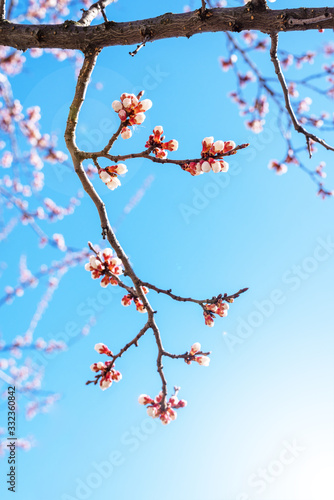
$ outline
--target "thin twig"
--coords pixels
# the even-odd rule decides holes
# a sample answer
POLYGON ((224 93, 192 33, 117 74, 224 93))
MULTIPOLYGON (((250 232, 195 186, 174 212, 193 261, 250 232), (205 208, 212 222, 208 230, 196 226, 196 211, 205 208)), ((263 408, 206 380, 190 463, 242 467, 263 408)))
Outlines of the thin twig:
POLYGON ((141 282, 141 286, 144 286, 159 293, 167 295, 171 298, 176 301, 185 302, 190 302, 195 303, 200 305, 209 304, 215 304, 220 298, 223 300, 228 302, 230 300, 239 297, 240 295, 248 290, 248 288, 244 288, 233 294, 229 295, 225 294, 223 295, 219 295, 210 299, 195 299, 188 297, 183 297, 173 294, 171 289, 167 289, 169 290, 159 288, 147 282, 141 282))
POLYGON ((209 356, 211 353, 211 351, 205 352, 201 351, 197 351, 194 355, 192 355, 188 352, 187 352, 183 354, 175 355, 177 354, 172 354, 166 351, 163 351, 163 356, 169 357, 173 359, 184 359, 188 361, 192 361, 198 356, 209 356))
POLYGON ((144 40, 144 41, 137 45, 136 49, 133 51, 128 54, 132 56, 132 57, 136 55, 142 47, 144 47, 149 40, 150 40, 150 36, 146 36, 144 40))

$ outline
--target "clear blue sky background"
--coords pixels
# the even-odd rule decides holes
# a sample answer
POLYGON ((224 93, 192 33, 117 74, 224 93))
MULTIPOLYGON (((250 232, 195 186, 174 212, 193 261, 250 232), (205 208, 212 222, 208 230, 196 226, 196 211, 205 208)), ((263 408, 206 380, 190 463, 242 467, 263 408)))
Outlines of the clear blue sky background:
MULTIPOLYGON (((204 175, 195 178, 175 167, 139 161, 127 162, 129 171, 118 190, 109 192, 97 177, 94 182, 106 202, 111 221, 116 222, 126 204, 150 174, 155 179, 140 204, 124 220, 117 233, 139 277, 186 296, 202 298, 248 286, 250 290, 231 306, 228 317, 216 321, 214 329, 205 326, 200 309, 149 293, 167 351, 184 353, 195 340, 212 353, 210 368, 168 360, 164 364, 170 391, 175 384, 182 387, 180 395, 188 401, 188 408, 179 411, 177 421, 166 427, 146 416, 145 409, 136 402, 140 393, 155 395, 160 389, 160 380, 156 372, 156 346, 151 333, 141 340, 139 348, 131 350, 116 364, 124 379, 107 391, 83 384, 91 377, 90 364, 100 359, 93 349, 95 342, 105 342, 114 352, 135 336, 146 318, 120 304, 122 293, 115 289, 102 296, 100 287, 81 266, 66 274, 35 334, 47 338, 63 338, 70 321, 81 327, 92 313, 88 300, 94 298, 99 309, 97 326, 67 351, 47 359, 43 389, 59 392, 63 396, 48 415, 40 414, 28 423, 19 414, 18 435, 35 435, 36 445, 31 451, 19 453, 16 500, 136 499, 283 500, 331 500, 334 494, 333 399, 333 305, 334 247, 317 254, 320 242, 334 241, 333 200, 320 201, 309 178, 292 165, 286 175, 278 177, 266 167, 271 158, 282 158, 286 147, 275 127, 275 114, 270 114, 263 134, 256 136, 246 130, 237 109, 226 96, 235 85, 232 74, 221 72, 217 57, 226 55, 224 33, 155 42, 147 46, 131 59, 128 46, 105 49, 98 60, 78 127, 78 144, 87 149, 101 148, 109 137, 104 120, 118 124, 110 103, 122 93, 144 88, 153 105, 145 121, 131 140, 118 143, 114 151, 140 151, 154 126, 163 125, 168 139, 179 139, 179 151, 169 155, 178 158, 199 156, 202 138, 211 134, 217 139, 251 143, 252 152, 239 153, 230 162, 230 174, 204 175), (260 468, 265 469, 268 479, 259 480, 260 468), (103 90, 95 89, 96 82, 103 82, 103 90), (195 210, 186 218, 185 209, 195 210)), ((57 131, 64 151, 63 135, 66 117, 76 82, 69 62, 59 63, 50 54, 33 60, 27 55, 25 74, 12 80, 15 94, 25 106, 41 105, 43 132, 57 131)), ((5 245, 1 260, 9 263, 2 277, 3 285, 12 284, 17 275, 17 260, 24 252, 31 270, 60 256, 56 250, 35 251, 36 239, 28 228, 15 232, 5 245)), ((68 245, 80 247, 100 239, 99 221, 91 201, 85 197, 75 215, 49 228, 50 233, 63 232, 68 245)), ((2 333, 7 340, 26 331, 36 304, 45 289, 42 284, 2 310, 2 333)), ((119 21, 155 16, 167 11, 182 12, 183 1, 139 2, 121 0, 107 9, 108 18, 119 21)), ((73 173, 46 168, 47 194, 61 204, 81 186, 73 173)), ((281 47, 298 53, 318 47, 333 34, 313 32, 281 35, 281 47)), ((309 166, 327 161, 328 187, 334 187, 333 156, 320 148, 309 166)), ((9 498, 3 480, 8 467, 4 459, 1 464, 0 492, 9 498)), ((274 75, 267 57, 258 58, 264 73, 274 75)), ((313 100, 314 112, 330 108, 327 101, 313 100)), ((299 6, 299 2, 278 1, 275 8, 299 6)), ((315 65, 299 71, 306 74, 317 69, 323 61, 316 61, 315 65)), ((302 6, 315 6, 309 0, 302 6)))

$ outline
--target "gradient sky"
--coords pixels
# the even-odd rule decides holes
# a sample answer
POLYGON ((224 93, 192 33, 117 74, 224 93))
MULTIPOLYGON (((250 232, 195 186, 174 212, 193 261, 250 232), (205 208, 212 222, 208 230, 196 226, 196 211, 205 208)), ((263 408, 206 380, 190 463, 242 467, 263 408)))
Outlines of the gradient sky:
MULTIPOLYGON (((18 435, 34 435, 37 446, 18 455, 16 500, 130 499, 289 500, 332 500, 334 495, 333 384, 333 302, 334 254, 333 199, 321 200, 308 176, 291 165, 287 174, 279 177, 266 168, 270 159, 283 157, 286 145, 277 131, 273 106, 263 133, 256 136, 246 129, 235 105, 226 96, 235 86, 232 73, 222 73, 217 58, 226 55, 225 35, 218 33, 150 43, 131 59, 128 47, 107 48, 100 55, 78 124, 78 145, 87 149, 100 149, 108 140, 109 125, 118 126, 110 103, 122 93, 143 90, 154 103, 144 123, 130 141, 119 141, 114 152, 140 151, 155 125, 163 125, 167 139, 179 139, 179 150, 169 157, 182 158, 199 156, 203 137, 251 143, 251 147, 231 158, 229 174, 191 176, 175 166, 164 166, 138 160, 126 161, 129 171, 118 190, 111 192, 96 178, 94 184, 105 200, 112 225, 120 218, 125 205, 149 176, 155 177, 140 204, 123 220, 116 233, 140 278, 185 296, 203 298, 249 286, 249 291, 231 305, 228 317, 216 320, 214 328, 205 327, 200 308, 149 293, 166 350, 182 354, 196 341, 212 352, 210 368, 166 359, 165 370, 170 392, 175 384, 181 386, 180 396, 188 400, 188 407, 178 411, 178 420, 166 427, 147 417, 145 409, 136 402, 142 392, 154 396, 160 391, 160 380, 156 371, 156 346, 151 332, 142 339, 138 349, 129 350, 116 365, 124 379, 105 392, 84 383, 91 375, 89 366, 100 358, 93 349, 95 342, 104 342, 115 352, 136 335, 146 319, 131 308, 125 309, 120 304, 122 293, 115 288, 101 294, 102 289, 81 266, 67 272, 36 332, 36 337, 68 339, 66 332, 72 322, 81 328, 96 308, 98 322, 89 335, 62 352, 43 361, 46 371, 43 388, 63 395, 48 414, 38 414, 31 422, 18 415, 18 435), (103 90, 96 89, 97 81, 103 84, 103 90)), ((41 105, 43 132, 57 132, 64 152, 63 131, 75 84, 72 65, 48 55, 32 60, 27 53, 27 64, 24 74, 13 79, 13 90, 24 106, 41 105)), ((31 270, 60 256, 58 251, 47 248, 36 251, 36 237, 25 228, 16 230, 2 247, 1 260, 9 263, 0 280, 4 286, 16 280, 19 255, 26 253, 31 270)), ((79 247, 101 240, 99 222, 91 201, 85 197, 74 215, 47 229, 49 233, 62 232, 68 245, 79 247)), ((1 329, 6 340, 25 332, 46 284, 42 284, 2 310, 1 329)), ((107 9, 109 19, 123 21, 182 11, 184 4, 177 0, 162 3, 121 1, 107 9)), ((48 166, 45 171, 48 196, 62 204, 81 187, 73 172, 48 166)), ((332 39, 332 33, 313 32, 281 35, 281 47, 298 53, 315 48, 332 39)), ((309 166, 327 161, 328 187, 334 188, 333 156, 319 147, 309 166)), ((267 54, 256 56, 264 74, 274 76, 267 54)), ((331 104, 311 94, 315 114, 331 104)), ((0 495, 8 495, 3 480, 8 467, 4 459, 1 464, 0 495)), ((324 60, 316 61, 313 67, 304 66, 297 74, 308 74, 319 69, 324 60)), ((299 6, 298 2, 277 1, 275 8, 299 6)), ((302 6, 314 6, 315 2, 305 1, 302 6)), ((2 410, 1 426, 7 417, 2 410)))

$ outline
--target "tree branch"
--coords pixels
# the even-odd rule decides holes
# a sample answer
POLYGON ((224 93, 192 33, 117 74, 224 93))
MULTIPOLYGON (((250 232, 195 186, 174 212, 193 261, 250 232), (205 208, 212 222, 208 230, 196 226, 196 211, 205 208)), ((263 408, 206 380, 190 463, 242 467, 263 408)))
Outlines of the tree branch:
MULTIPOLYGON (((152 148, 149 148, 139 153, 133 153, 122 155, 111 155, 105 152, 112 147, 108 145, 113 144, 119 135, 120 131, 124 127, 126 122, 121 122, 119 128, 116 132, 112 137, 108 144, 102 151, 98 152, 81 152, 81 159, 92 159, 93 161, 100 157, 104 157, 114 162, 124 161, 130 159, 140 158, 144 158, 151 161, 156 163, 167 164, 175 164, 180 166, 192 162, 199 162, 205 158, 205 157, 190 159, 179 160, 165 159, 158 158, 150 155, 152 148)), ((249 146, 249 142, 244 144, 238 145, 232 150, 224 153, 217 153, 214 158, 217 160, 236 154, 236 152, 249 146)))
POLYGON ((293 125, 296 131, 305 135, 307 143, 310 158, 312 155, 311 151, 310 140, 311 140, 320 144, 328 150, 334 151, 334 147, 327 144, 324 140, 309 132, 300 124, 295 114, 290 101, 289 93, 283 73, 278 58, 277 54, 278 40, 278 33, 270 33, 271 40, 270 57, 275 69, 275 72, 278 78, 280 84, 282 88, 285 102, 285 106, 290 117, 293 125))
MULTIPOLYGON (((260 10, 248 5, 236 8, 212 8, 205 17, 201 15, 201 9, 191 12, 179 14, 166 13, 155 18, 122 23, 108 22, 94 26, 88 26, 100 10, 101 2, 97 2, 86 11, 78 22, 66 21, 62 24, 46 25, 23 25, 0 21, 0 44, 10 46, 22 50, 30 48, 51 48, 78 49, 84 52, 90 47, 102 48, 107 46, 130 45, 140 44, 149 36, 149 42, 162 39, 180 37, 190 37, 195 34, 209 32, 256 30, 266 33, 326 29, 334 29, 334 7, 274 10, 268 9, 260 10)), ((107 5, 111 2, 106 0, 102 4, 107 5)))
POLYGON ((111 227, 104 204, 89 179, 82 165, 82 152, 78 149, 75 139, 75 134, 79 113, 85 97, 91 74, 95 66, 99 50, 93 50, 86 53, 82 68, 79 74, 74 97, 70 109, 65 132, 65 138, 66 144, 71 155, 75 170, 81 182, 83 187, 94 203, 97 209, 100 219, 103 237, 108 239, 118 258, 121 260, 126 274, 133 282, 137 297, 142 301, 148 315, 148 319, 147 323, 152 330, 158 347, 157 367, 162 383, 162 389, 163 395, 161 403, 162 410, 166 408, 167 388, 167 383, 163 372, 162 357, 163 347, 160 333, 154 318, 155 313, 141 287, 141 282, 135 273, 131 265, 127 256, 118 241, 111 227))
MULTIPOLYGON (((215 304, 224 301, 231 302, 247 289, 243 289, 231 296, 221 294, 207 301, 201 301, 189 298, 183 298, 172 294, 170 290, 163 290, 144 282, 138 278, 133 269, 126 254, 116 238, 109 221, 104 203, 90 181, 82 165, 83 161, 88 155, 80 151, 76 144, 75 134, 80 110, 84 101, 88 85, 100 50, 93 49, 86 52, 83 64, 79 74, 74 97, 69 112, 65 134, 66 145, 71 155, 74 167, 83 187, 94 203, 99 214, 103 237, 107 239, 117 256, 121 261, 124 268, 124 275, 130 278, 133 284, 133 288, 126 285, 116 276, 110 272, 113 279, 132 296, 140 300, 143 307, 142 312, 146 312, 148 317, 146 324, 136 337, 123 348, 113 359, 107 370, 111 370, 115 360, 119 357, 131 346, 135 344, 150 328, 153 332, 158 351, 156 363, 162 386, 162 396, 160 406, 162 413, 167 409, 167 383, 163 369, 163 356, 174 357, 164 350, 159 329, 155 321, 155 312, 151 306, 144 292, 145 285, 159 293, 165 293, 175 300, 186 302, 193 302, 198 304, 203 308, 204 314, 212 318, 213 314, 205 307, 209 304, 215 304)), ((119 135, 120 126, 109 142, 105 149, 109 150, 119 135)), ((101 276, 109 272, 105 266, 101 271, 101 276)), ((95 377, 95 385, 102 376, 102 372, 95 377)), ((96 255, 97 253, 92 244, 89 243, 90 248, 96 255)), ((92 159, 97 163, 96 153, 92 159)), ((174 355, 178 357, 186 357, 183 355, 174 355)))

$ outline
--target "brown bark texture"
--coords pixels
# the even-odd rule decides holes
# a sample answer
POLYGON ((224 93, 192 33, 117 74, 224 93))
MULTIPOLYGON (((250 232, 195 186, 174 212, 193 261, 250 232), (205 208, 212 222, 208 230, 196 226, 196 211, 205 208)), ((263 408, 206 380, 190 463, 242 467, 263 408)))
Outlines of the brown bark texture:
POLYGON ((246 30, 256 30, 264 33, 300 31, 320 29, 334 29, 334 7, 285 9, 283 10, 259 9, 248 3, 245 7, 231 8, 216 8, 204 11, 200 9, 187 13, 176 14, 166 13, 158 17, 130 22, 124 22, 118 23, 111 21, 96 25, 90 26, 80 21, 66 21, 62 24, 46 25, 24 25, 12 23, 6 20, 0 20, 0 44, 22 50, 33 48, 46 48, 77 49, 84 52, 92 47, 99 48, 121 45, 131 45, 163 39, 179 37, 190 37, 195 34, 211 32, 238 32, 246 30))

